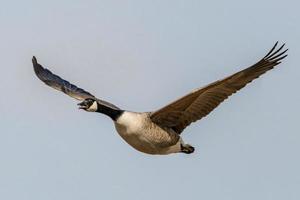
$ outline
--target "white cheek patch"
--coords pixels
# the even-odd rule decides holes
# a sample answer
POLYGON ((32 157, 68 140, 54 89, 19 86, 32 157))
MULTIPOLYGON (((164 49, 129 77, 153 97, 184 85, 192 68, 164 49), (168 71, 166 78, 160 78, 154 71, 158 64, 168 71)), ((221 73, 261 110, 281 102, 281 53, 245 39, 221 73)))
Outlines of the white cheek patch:
POLYGON ((87 109, 87 111, 92 112, 93 112, 97 111, 98 107, 97 103, 95 100, 92 105, 87 109))

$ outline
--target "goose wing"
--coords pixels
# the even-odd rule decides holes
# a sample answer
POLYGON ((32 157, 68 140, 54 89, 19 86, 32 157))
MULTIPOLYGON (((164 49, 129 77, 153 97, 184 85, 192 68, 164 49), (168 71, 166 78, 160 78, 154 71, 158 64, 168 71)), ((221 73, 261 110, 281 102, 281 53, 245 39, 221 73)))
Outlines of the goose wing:
POLYGON ((283 50, 284 44, 276 50, 278 42, 272 48, 268 53, 268 54, 255 64, 224 79, 212 83, 202 88, 198 89, 168 105, 152 113, 150 117, 153 122, 163 127, 171 128, 179 134, 190 124, 206 116, 222 102, 231 95, 236 92, 261 75, 282 62, 280 61, 287 56, 286 51, 289 49, 283 50))
POLYGON ((38 78, 47 85, 66 94, 71 97, 81 101, 89 98, 97 100, 100 103, 115 109, 119 109, 118 107, 108 102, 98 99, 93 95, 86 91, 82 89, 54 74, 49 70, 38 63, 36 58, 37 57, 33 56, 32 60, 34 71, 38 78))

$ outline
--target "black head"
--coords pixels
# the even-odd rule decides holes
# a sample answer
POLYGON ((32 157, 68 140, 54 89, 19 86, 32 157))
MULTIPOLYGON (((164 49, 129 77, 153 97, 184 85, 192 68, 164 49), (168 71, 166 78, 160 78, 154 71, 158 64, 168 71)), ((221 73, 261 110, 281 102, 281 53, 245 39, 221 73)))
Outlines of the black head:
POLYGON ((98 105, 96 100, 94 99, 89 98, 87 99, 86 99, 82 102, 77 105, 79 105, 79 109, 81 109, 91 112, 96 112, 98 109, 98 105))

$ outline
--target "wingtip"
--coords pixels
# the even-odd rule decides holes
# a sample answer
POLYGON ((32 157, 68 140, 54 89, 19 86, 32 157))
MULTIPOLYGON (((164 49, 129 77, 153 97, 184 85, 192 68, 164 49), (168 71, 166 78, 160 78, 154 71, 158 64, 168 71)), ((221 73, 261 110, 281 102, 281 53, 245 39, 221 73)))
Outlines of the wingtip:
POLYGON ((278 41, 277 41, 270 51, 268 53, 264 58, 266 60, 270 60, 275 59, 284 54, 289 50, 287 49, 286 49, 282 51, 282 50, 285 46, 287 44, 283 43, 279 48, 276 48, 278 44, 278 41))
POLYGON ((32 62, 35 66, 37 64, 37 60, 35 56, 33 56, 32 58, 32 62))
POLYGON ((42 66, 39 64, 35 56, 33 56, 32 59, 33 67, 34 71, 36 74, 37 75, 43 70, 42 66))

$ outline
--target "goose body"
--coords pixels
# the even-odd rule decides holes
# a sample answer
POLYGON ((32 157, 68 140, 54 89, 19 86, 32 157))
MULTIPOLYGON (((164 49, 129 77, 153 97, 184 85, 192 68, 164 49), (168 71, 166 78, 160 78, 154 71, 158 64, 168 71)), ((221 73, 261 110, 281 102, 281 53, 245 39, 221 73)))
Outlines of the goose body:
POLYGON ((202 88, 198 89, 154 112, 133 112, 122 109, 106 101, 97 98, 88 92, 72 84, 51 72, 38 63, 34 56, 32 60, 35 73, 39 79, 49 86, 62 92, 82 102, 78 104, 80 109, 90 112, 96 112, 104 114, 108 116, 114 121, 115 127, 120 136, 131 146, 137 150, 149 154, 159 154, 161 155, 180 152, 189 154, 194 152, 194 147, 184 143, 181 134, 185 128, 193 122, 199 120, 207 115, 221 103, 231 95, 245 86, 250 82, 282 62, 280 61, 285 58, 287 49, 282 51, 284 45, 276 49, 278 43, 276 43, 266 56, 253 65, 224 79, 212 83, 202 88))
POLYGON ((181 150, 181 144, 184 145, 180 137, 176 132, 171 129, 164 129, 160 127, 156 124, 151 121, 150 117, 152 113, 140 113, 125 111, 115 122, 116 129, 119 134, 126 142, 137 150, 145 153, 152 154, 166 154, 180 152, 181 150))

